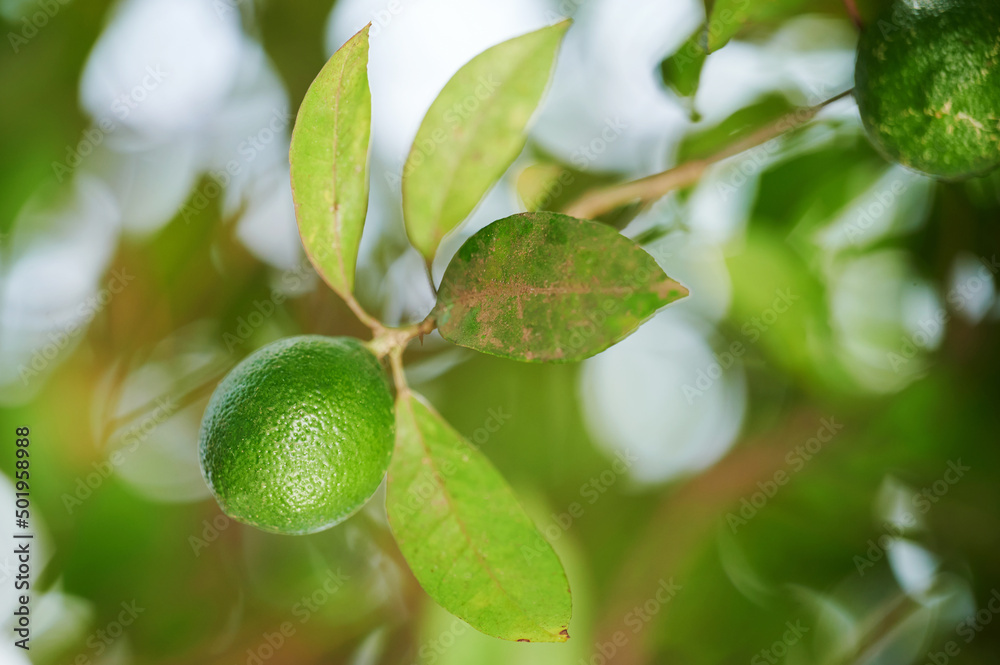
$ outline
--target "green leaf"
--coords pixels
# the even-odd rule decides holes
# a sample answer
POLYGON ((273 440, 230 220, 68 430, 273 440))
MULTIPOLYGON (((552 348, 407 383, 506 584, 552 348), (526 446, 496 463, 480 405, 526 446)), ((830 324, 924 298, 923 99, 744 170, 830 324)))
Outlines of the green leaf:
POLYGON ((346 298, 353 290, 358 250, 368 207, 368 162, 371 116, 371 103, 367 72, 369 41, 367 25, 339 49, 324 66, 308 90, 300 107, 291 140, 290 155, 292 190, 299 230, 306 252, 317 271, 337 293, 346 298))
POLYGON ((841 0, 714 0, 709 15, 709 25, 708 46, 709 52, 714 52, 726 45, 733 37, 747 29, 762 25, 768 27, 799 14, 822 12, 843 16, 845 12, 841 0))
MULTIPOLYGON (((625 179, 622 174, 610 172, 583 171, 558 162, 548 155, 540 155, 545 161, 527 166, 518 176, 516 184, 517 191, 525 208, 530 212, 562 210, 569 204, 587 191, 620 182, 625 179)), ((620 229, 627 225, 643 209, 640 201, 617 208, 594 219, 620 229)))
POLYGON ((404 220, 410 241, 428 260, 432 260, 442 238, 464 220, 520 153, 526 141, 525 130, 548 84, 558 48, 570 22, 565 21, 496 45, 477 56, 459 70, 445 86, 429 109, 418 131, 404 168, 402 186, 404 220))
POLYGON ((737 111, 714 126, 693 131, 683 138, 678 149, 676 158, 679 163, 707 157, 745 138, 797 108, 781 93, 770 93, 737 111))
POLYGON ((557 209, 561 198, 569 185, 574 184, 575 174, 569 169, 554 163, 539 163, 530 165, 521 171, 518 177, 516 187, 519 196, 524 206, 530 211, 557 209))
POLYGON ((660 72, 663 83, 679 96, 688 100, 689 111, 696 122, 698 117, 693 105, 693 98, 697 91, 700 80, 701 72, 708 54, 707 46, 708 32, 706 26, 700 26, 685 42, 676 52, 663 60, 660 65, 660 72))
POLYGON ((390 525, 401 551, 420 584, 437 603, 483 633, 506 640, 541 642, 566 642, 572 606, 567 577, 557 556, 522 508, 508 485, 486 457, 448 425, 446 421, 418 396, 406 390, 398 396, 396 408, 396 447, 388 473, 386 505, 390 525))
POLYGON ((444 274, 434 312, 442 336, 456 344, 501 357, 534 362, 570 362, 590 357, 618 342, 665 305, 687 295, 687 289, 668 277, 645 250, 604 224, 553 213, 525 213, 498 220, 473 235, 461 247, 444 274))

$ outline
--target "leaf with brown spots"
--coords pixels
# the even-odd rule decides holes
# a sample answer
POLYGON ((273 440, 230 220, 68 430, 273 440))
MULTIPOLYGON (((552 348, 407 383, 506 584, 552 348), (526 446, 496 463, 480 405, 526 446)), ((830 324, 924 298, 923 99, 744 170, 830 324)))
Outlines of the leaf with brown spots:
POLYGON ((568 582, 559 559, 518 502, 512 490, 487 458, 446 423, 423 399, 406 389, 399 394, 396 406, 396 448, 388 473, 386 507, 390 525, 399 548, 418 581, 436 602, 483 633, 506 640, 537 642, 566 642, 572 605, 568 582))
POLYGON ((458 251, 443 276, 434 313, 442 336, 456 344, 501 357, 533 362, 571 362, 591 357, 626 337, 660 308, 689 294, 687 288, 668 277, 643 248, 606 225, 553 213, 525 213, 498 220, 471 236, 458 251))

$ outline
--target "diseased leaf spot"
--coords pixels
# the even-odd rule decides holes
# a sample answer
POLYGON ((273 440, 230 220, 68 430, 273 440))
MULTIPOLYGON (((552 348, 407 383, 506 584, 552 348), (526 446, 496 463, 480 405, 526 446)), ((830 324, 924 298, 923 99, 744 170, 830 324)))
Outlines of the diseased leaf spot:
POLYGON ((452 342, 493 355, 532 362, 570 362, 592 356, 622 339, 663 306, 687 295, 687 289, 668 277, 644 249, 606 225, 552 213, 526 213, 499 220, 477 232, 459 250, 442 279, 436 310, 441 334, 452 342))

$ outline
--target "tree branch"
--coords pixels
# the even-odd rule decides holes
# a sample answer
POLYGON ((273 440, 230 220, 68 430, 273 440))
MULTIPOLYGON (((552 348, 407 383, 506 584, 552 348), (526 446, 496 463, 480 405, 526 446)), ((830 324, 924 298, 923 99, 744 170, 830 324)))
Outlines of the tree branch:
POLYGON ((806 124, 828 105, 851 94, 854 90, 849 90, 815 106, 800 108, 783 116, 773 123, 726 147, 717 153, 705 158, 684 163, 666 171, 633 181, 594 190, 583 195, 563 208, 563 213, 577 218, 592 219, 634 201, 646 203, 660 198, 670 191, 695 184, 709 167, 728 158, 765 143, 791 130, 806 124))
POLYGON ((864 29, 863 23, 857 6, 855 0, 843 0, 847 12, 852 22, 858 30, 864 29))

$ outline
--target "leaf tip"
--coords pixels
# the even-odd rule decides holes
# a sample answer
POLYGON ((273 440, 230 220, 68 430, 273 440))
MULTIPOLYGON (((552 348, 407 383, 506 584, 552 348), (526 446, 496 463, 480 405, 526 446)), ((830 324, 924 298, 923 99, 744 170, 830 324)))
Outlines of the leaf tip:
POLYGON ((365 53, 367 53, 370 41, 370 30, 373 22, 369 22, 350 38, 344 45, 345 48, 348 44, 356 46, 361 46, 365 53))
POLYGON ((666 277, 655 286, 655 291, 658 297, 667 302, 673 302, 684 298, 690 296, 690 290, 682 284, 668 277, 666 277))
POLYGON ((562 637, 560 641, 564 642, 570 639, 570 636, 568 632, 568 629, 564 628, 559 632, 559 636, 562 637))

